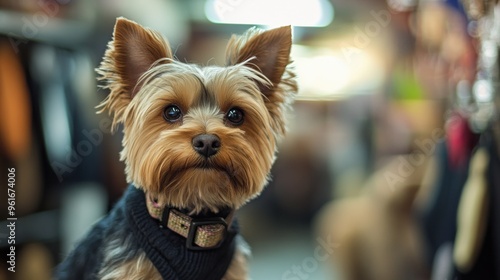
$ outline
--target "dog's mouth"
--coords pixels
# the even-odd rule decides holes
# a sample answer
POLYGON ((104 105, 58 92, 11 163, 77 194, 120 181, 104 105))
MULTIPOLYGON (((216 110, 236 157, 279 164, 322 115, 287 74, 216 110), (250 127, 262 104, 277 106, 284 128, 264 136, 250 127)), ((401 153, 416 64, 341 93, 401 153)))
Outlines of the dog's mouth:
POLYGON ((199 163, 193 165, 193 166, 187 168, 199 169, 206 170, 213 170, 225 172, 228 172, 228 168, 225 167, 208 161, 204 161, 199 163))
POLYGON ((189 201, 179 202, 176 195, 185 195, 191 193, 202 194, 210 189, 213 192, 224 191, 228 188, 235 189, 241 189, 241 181, 236 170, 232 165, 220 164, 214 161, 206 161, 191 162, 187 164, 179 165, 174 168, 164 171, 160 181, 161 183, 157 189, 151 189, 147 191, 147 198, 150 208, 155 209, 162 209, 174 200, 176 205, 180 204, 190 205, 189 201), (174 195, 173 199, 170 195, 174 195))
MULTIPOLYGON (((226 176, 234 187, 236 187, 239 185, 237 176, 238 172, 231 166, 226 165, 222 165, 206 160, 208 161, 202 161, 187 165, 181 167, 170 171, 166 173, 162 180, 164 186, 167 186, 172 179, 173 181, 175 177, 184 176, 192 176, 196 174, 190 172, 195 172, 200 176, 208 175, 207 176, 211 182, 216 176, 226 176)), ((218 178, 222 179, 221 177, 218 178)))
POLYGON ((207 160, 203 161, 197 162, 191 165, 188 165, 177 171, 180 172, 190 170, 198 170, 202 171, 211 172, 211 171, 216 172, 225 173, 230 179, 234 177, 235 173, 233 169, 229 166, 219 164, 215 162, 207 160))
POLYGON ((232 168, 211 163, 207 162, 205 162, 192 166, 191 169, 200 170, 204 172, 216 172, 221 174, 225 174, 233 186, 237 186, 237 180, 236 173, 232 168))

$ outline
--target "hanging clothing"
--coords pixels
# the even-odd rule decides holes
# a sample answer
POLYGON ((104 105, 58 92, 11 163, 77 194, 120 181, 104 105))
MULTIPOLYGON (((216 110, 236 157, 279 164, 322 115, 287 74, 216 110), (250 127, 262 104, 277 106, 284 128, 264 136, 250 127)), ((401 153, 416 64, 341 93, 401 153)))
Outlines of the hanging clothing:
POLYGON ((468 176, 470 162, 472 151, 478 142, 479 136, 471 131, 467 119, 458 111, 452 114, 446 126, 446 140, 437 144, 435 154, 437 170, 435 170, 436 174, 436 180, 433 187, 433 191, 426 206, 420 215, 423 234, 427 242, 428 264, 432 267, 436 253, 442 245, 454 243, 457 227, 457 211, 462 191, 468 176))
POLYGON ((421 214, 421 221, 422 231, 427 244, 427 258, 431 267, 436 253, 443 244, 454 242, 457 225, 456 219, 458 206, 463 187, 467 179, 469 158, 463 161, 463 164, 455 165, 450 162, 449 151, 447 146, 447 142, 437 143, 435 153, 437 164, 437 178, 427 205, 421 214))
POLYGON ((487 203, 486 226, 486 231, 483 239, 480 245, 479 254, 470 270, 466 272, 461 272, 457 270, 456 275, 456 279, 461 280, 492 279, 500 279, 500 163, 498 141, 491 129, 482 134, 479 146, 479 148, 483 148, 487 151, 489 158, 485 172, 487 191, 488 195, 485 197, 489 200, 482 203, 487 203))

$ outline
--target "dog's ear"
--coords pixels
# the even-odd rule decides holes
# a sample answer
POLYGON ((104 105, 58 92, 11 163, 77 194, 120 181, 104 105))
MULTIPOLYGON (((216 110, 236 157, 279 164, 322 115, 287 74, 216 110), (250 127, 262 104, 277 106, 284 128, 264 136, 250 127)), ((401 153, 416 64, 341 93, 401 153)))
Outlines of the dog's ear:
POLYGON ((252 68, 261 73, 269 80, 270 84, 257 80, 254 81, 258 84, 260 90, 265 96, 264 100, 273 120, 273 126, 276 136, 282 136, 285 132, 284 108, 292 102, 292 97, 297 91, 297 85, 294 73, 289 65, 291 63, 290 54, 292 43, 292 36, 291 25, 265 31, 255 29, 251 29, 244 34, 240 36, 233 35, 229 41, 226 50, 226 60, 228 65, 234 65, 242 63, 246 66, 252 68))
POLYGON ((108 110, 110 114, 114 115, 113 126, 122 121, 124 111, 128 104, 141 88, 139 79, 157 60, 165 58, 172 58, 171 50, 167 42, 163 39, 161 35, 130 20, 121 17, 116 20, 113 34, 113 38, 109 43, 101 64, 97 71, 100 76, 98 79, 105 83, 103 87, 109 89, 110 93, 106 99, 100 105, 101 111, 108 110))
POLYGON ((257 29, 251 29, 241 36, 232 35, 226 50, 226 57, 228 65, 233 65, 247 61, 246 65, 262 73, 272 84, 271 86, 262 84, 258 84, 263 94, 268 95, 273 92, 280 82, 287 66, 290 61, 290 54, 292 42, 291 26, 285 26, 278 28, 265 31, 257 29))

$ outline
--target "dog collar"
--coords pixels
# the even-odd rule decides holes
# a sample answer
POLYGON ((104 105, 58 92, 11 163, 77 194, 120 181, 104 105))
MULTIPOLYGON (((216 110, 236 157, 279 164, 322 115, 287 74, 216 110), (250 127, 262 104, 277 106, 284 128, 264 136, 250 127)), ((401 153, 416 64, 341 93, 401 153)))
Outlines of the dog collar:
POLYGON ((186 248, 193 250, 206 250, 218 248, 222 244, 226 237, 227 233, 227 229, 231 222, 234 214, 234 210, 226 211, 227 214, 223 216, 212 215, 206 216, 199 215, 192 217, 173 207, 168 207, 162 208, 155 204, 147 194, 146 197, 148 211, 152 217, 160 221, 160 226, 165 227, 178 234, 186 238, 186 248))

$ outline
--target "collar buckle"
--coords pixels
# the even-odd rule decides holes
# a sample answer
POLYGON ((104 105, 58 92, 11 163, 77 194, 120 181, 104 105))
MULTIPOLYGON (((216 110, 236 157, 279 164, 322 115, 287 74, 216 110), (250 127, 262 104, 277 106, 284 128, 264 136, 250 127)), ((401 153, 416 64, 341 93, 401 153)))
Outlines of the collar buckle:
POLYGON ((188 235, 186 238, 186 247, 191 250, 206 250, 219 248, 225 239, 227 232, 227 223, 223 218, 219 217, 210 218, 194 219, 191 222, 188 235))
POLYGON ((190 250, 206 250, 215 249, 221 246, 226 237, 228 225, 225 219, 218 217, 194 218, 187 215, 174 208, 166 208, 164 209, 161 221, 169 229, 186 238, 186 247, 190 250))

